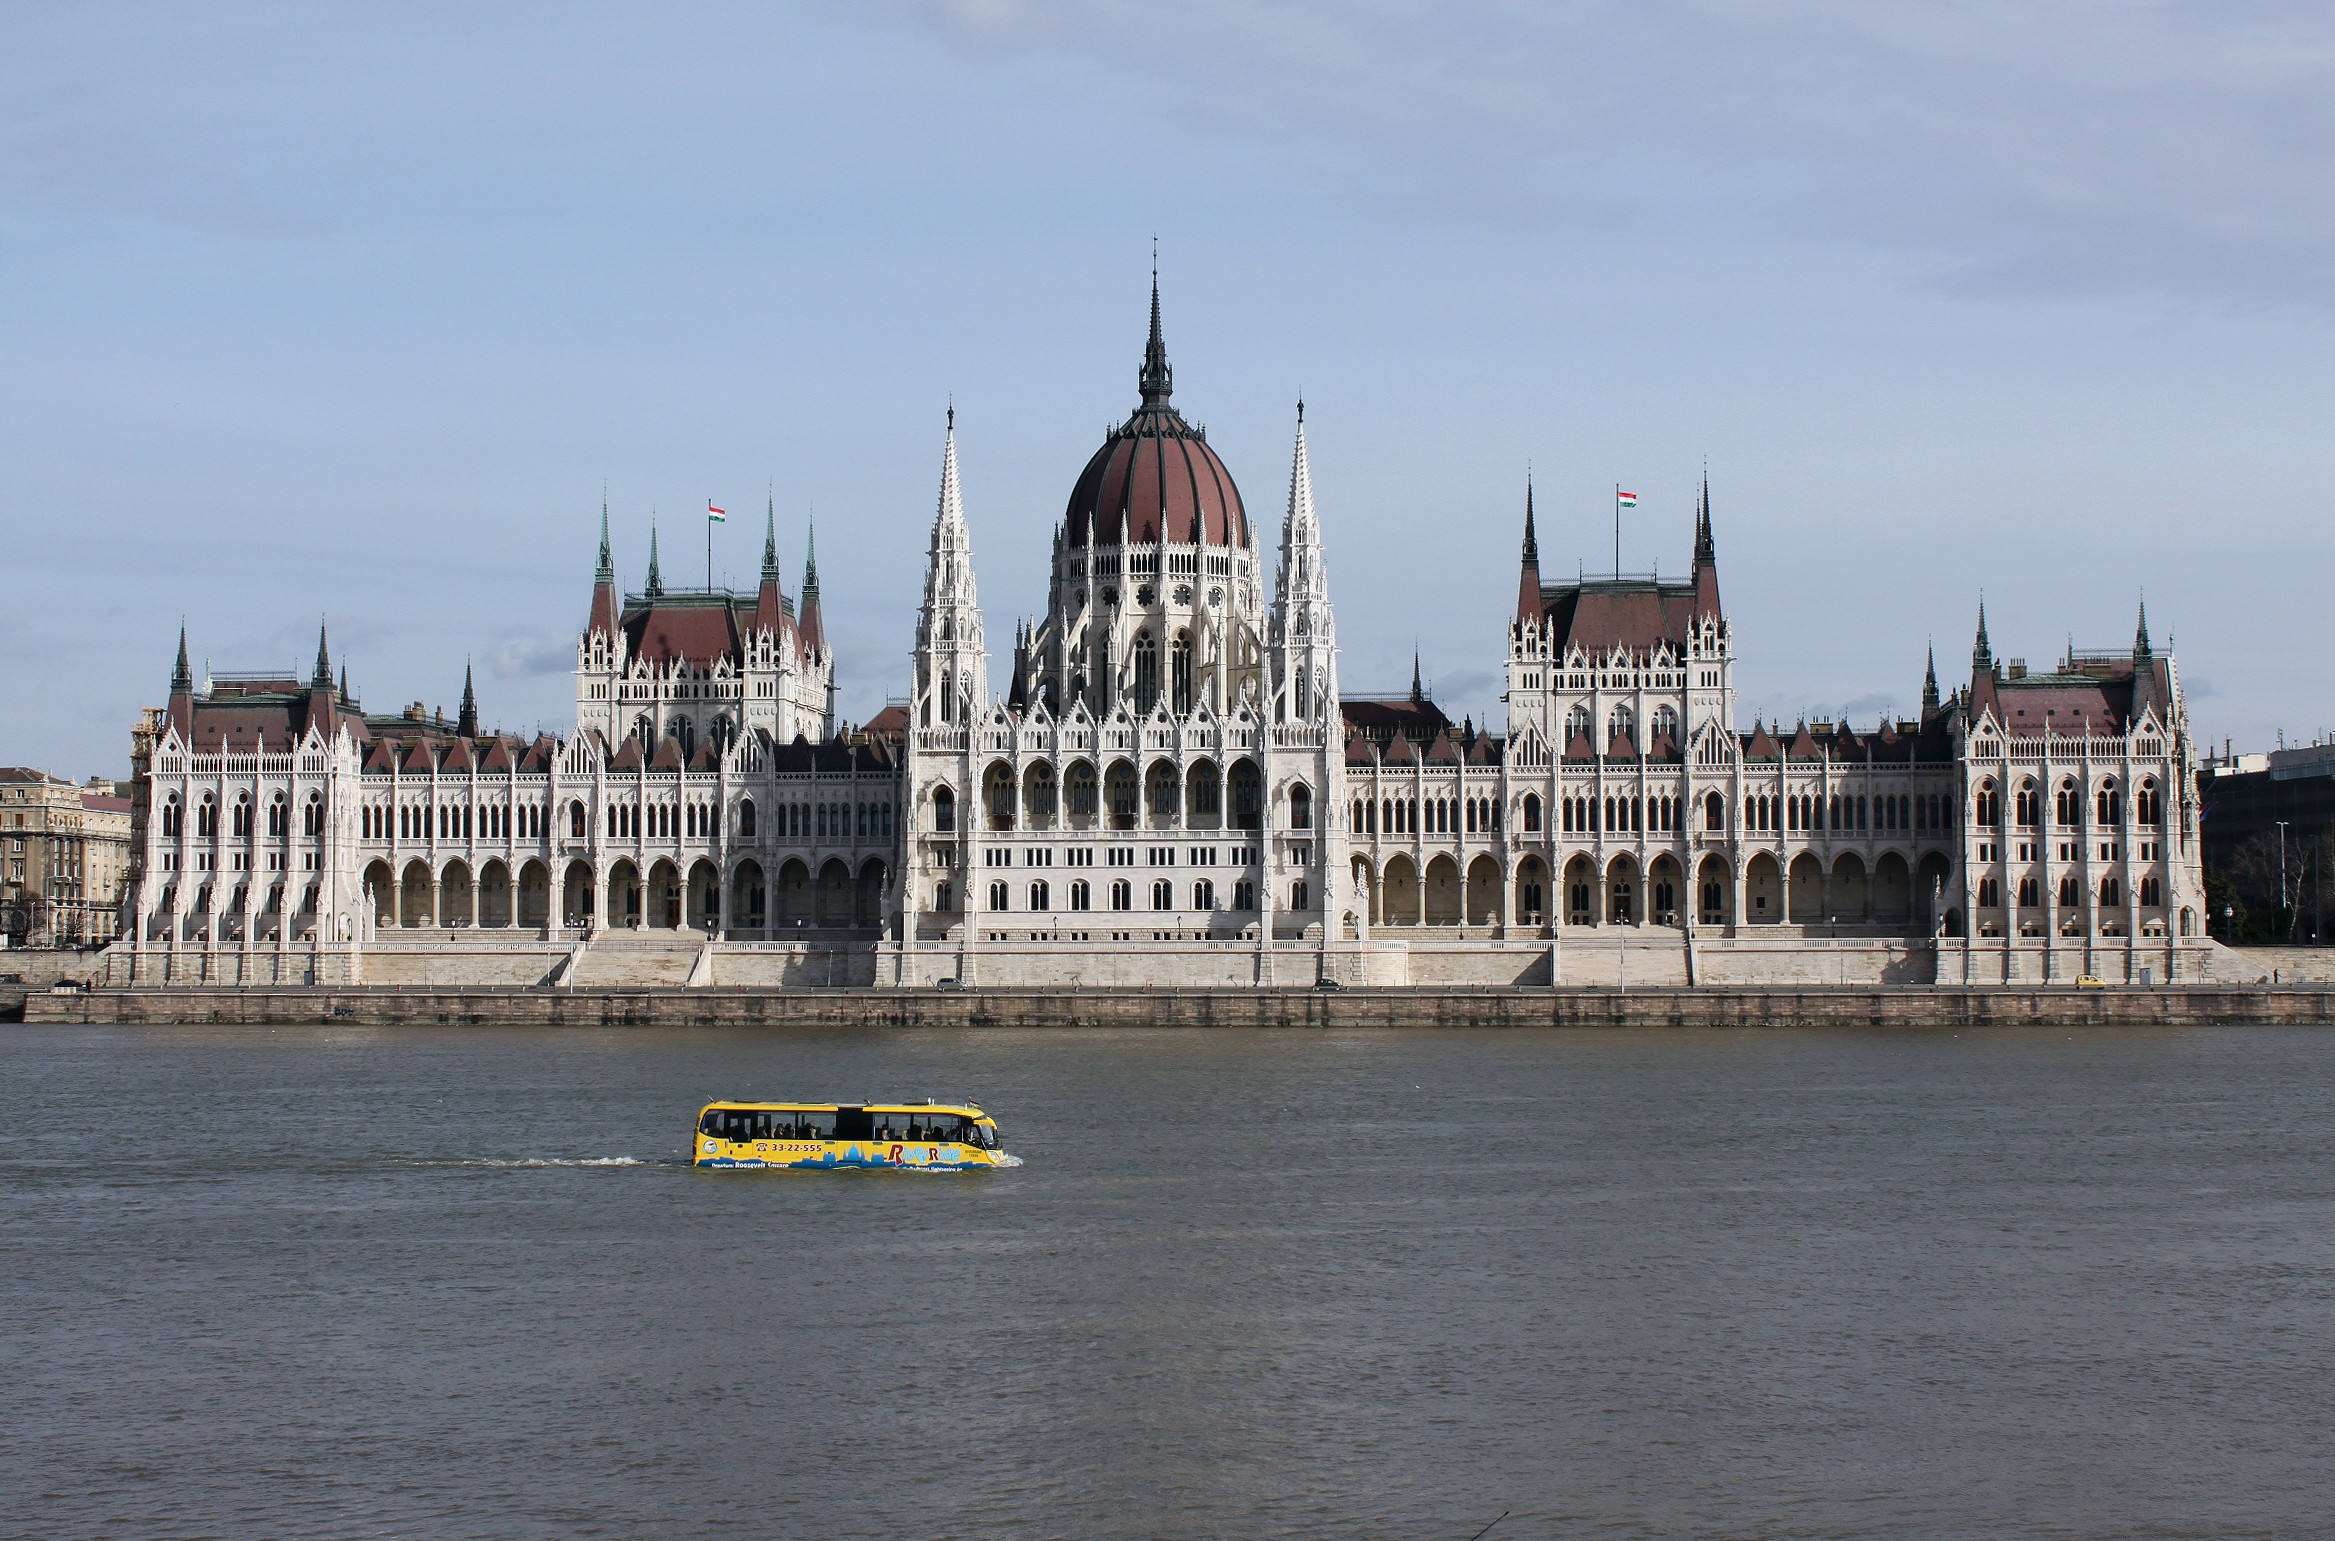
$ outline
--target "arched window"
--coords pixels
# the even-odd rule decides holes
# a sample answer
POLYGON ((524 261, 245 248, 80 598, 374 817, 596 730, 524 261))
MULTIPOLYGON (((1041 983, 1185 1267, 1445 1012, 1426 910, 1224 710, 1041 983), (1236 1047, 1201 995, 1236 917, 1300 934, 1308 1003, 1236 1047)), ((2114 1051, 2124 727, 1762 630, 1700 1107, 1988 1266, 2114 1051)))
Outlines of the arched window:
POLYGON ((943 881, 936 884, 934 890, 933 908, 937 912, 946 912, 952 909, 954 896, 952 886, 949 882, 943 881))
POLYGON ((1295 713, 1301 720, 1310 718, 1312 714, 1312 689, 1310 673, 1301 668, 1295 681, 1295 713))
POLYGON ((2080 893, 2077 881, 2073 876, 2062 876, 2058 886, 2058 903, 2063 907, 2075 907, 2080 901, 2080 893))
POLYGON ((2135 801, 2135 820, 2142 825, 2155 826, 2162 822, 2162 814, 2156 781, 2144 778, 2136 794, 2135 801))
POLYGON ((655 732, 652 718, 646 713, 637 716, 633 729, 633 734, 645 756, 652 753, 655 747, 655 732))
POLYGON ((2121 883, 2118 878, 2111 876, 2103 881, 2100 892, 2100 904, 2104 907, 2111 907, 2121 905, 2123 901, 2121 883))
POLYGON ((251 801, 249 794, 238 794, 232 813, 232 834, 239 837, 251 835, 252 830, 252 820, 251 801))
POLYGON ((1126 879, 1112 882, 1110 889, 1110 908, 1114 911, 1131 911, 1132 906, 1131 893, 1131 885, 1126 879))
POLYGON ((1208 911, 1215 908, 1215 893, 1212 881, 1203 879, 1195 882, 1193 889, 1192 902, 1193 910, 1208 911))
POLYGON ((580 801, 572 801, 569 807, 570 837, 576 839, 583 839, 586 834, 586 814, 584 806, 580 801))
POLYGON ((1041 762, 1033 767, 1027 779, 1028 813, 1033 820, 1052 820, 1056 814, 1057 788, 1055 773, 1050 763, 1041 762))
MULTIPOLYGON (((1576 738, 1586 741, 1591 731, 1592 717, 1588 707, 1584 704, 1576 704, 1566 718, 1565 739, 1568 750, 1576 738)), ((1591 745, 1593 753, 1596 746, 1591 745)))
POLYGON ((1191 813, 1196 817, 1215 817, 1221 812, 1222 790, 1218 770, 1213 762, 1201 761, 1192 767, 1188 780, 1188 799, 1191 813))
POLYGON ((1974 821, 1982 827, 1992 827, 2001 823, 2001 809, 1999 795, 1992 780, 1980 782, 1974 802, 1974 821))
POLYGON ((1170 762, 1161 760, 1155 762, 1149 770, 1146 779, 1146 800, 1148 812, 1156 818, 1173 818, 1179 811, 1179 780, 1175 766, 1170 762))
POLYGON ((324 829, 324 801, 321 793, 312 792, 306 802, 304 813, 303 832, 309 835, 320 835, 324 829))
POLYGON ((1290 828, 1294 830, 1308 830, 1311 826, 1311 789, 1301 782, 1290 788, 1290 828))
POLYGON ((2034 908, 2040 905, 2040 890, 2037 878, 2030 876, 2020 879, 2018 886, 2017 899, 2020 906, 2024 908, 2034 908))
POLYGON ((1981 879, 1979 883, 1977 903, 1979 908, 1999 908, 2001 904, 1999 880, 1990 877, 1981 879))
POLYGON ((217 833, 217 810, 212 794, 205 792, 196 811, 196 835, 203 838, 214 837, 217 833))
POLYGON ((1002 912, 1010 909, 1010 888, 1007 882, 1000 880, 991 883, 989 893, 989 910, 1002 912))
POLYGON ((944 723, 954 720, 955 710, 955 696, 952 670, 944 668, 941 673, 938 693, 940 700, 941 718, 944 723))
POLYGON ((289 832, 287 798, 279 791, 271 800, 268 811, 267 833, 272 836, 282 836, 289 832))
POLYGON ((1138 632, 1135 644, 1135 702, 1138 715, 1148 715, 1158 704, 1159 688, 1157 647, 1148 630, 1138 632))
POLYGON ((2017 825, 2022 828, 2036 828, 2040 811, 2038 787, 2032 779, 2021 782, 2017 791, 2015 801, 2015 816, 2017 825))
POLYGON ((2082 815, 2082 796, 2073 780, 2067 780, 2060 785, 2055 794, 2054 817, 2056 825, 2066 828, 2080 827, 2082 815))
POLYGON ((955 799, 952 789, 946 786, 940 786, 935 789, 932 795, 933 829, 938 833, 954 833, 956 820, 955 799))
POLYGON ((1654 737, 1669 736, 1675 743, 1678 733, 1678 719, 1674 708, 1667 704, 1662 704, 1655 709, 1652 720, 1652 732, 1654 737))
POLYGON ((1243 759, 1234 765, 1229 779, 1231 796, 1231 821, 1234 828, 1255 829, 1260 827, 1263 796, 1262 776, 1253 762, 1243 759))
POLYGON ((726 714, 716 714, 712 721, 710 731, 712 744, 717 755, 725 754, 734 739, 734 724, 731 718, 726 714))
POLYGON ((1152 894, 1152 906, 1155 911, 1166 911, 1174 909, 1172 881, 1162 879, 1154 882, 1152 894))
POLYGON ((171 793, 166 797, 162 812, 162 832, 165 837, 175 838, 181 834, 183 811, 177 793, 171 793))
POLYGON ((1706 831, 1722 831, 1725 827, 1725 800, 1719 792, 1713 791, 1705 798, 1705 813, 1706 831))
POLYGON ((1083 879, 1072 882, 1070 889, 1070 908, 1074 911, 1083 912, 1091 910, 1091 889, 1089 883, 1083 879))
POLYGON ((1608 738, 1609 744, 1614 738, 1627 737, 1635 744, 1635 719, 1633 710, 1625 703, 1615 707, 1609 717, 1608 738))
POLYGON ((1523 830, 1528 833, 1540 832, 1542 825, 1542 810, 1541 801, 1537 793, 1527 793, 1523 801, 1523 830))
POLYGON ((742 838, 754 838, 757 832, 755 804, 751 798, 741 799, 738 811, 738 829, 742 838))
POLYGON ((1091 764, 1080 762, 1073 766, 1066 780, 1066 800, 1068 815, 1075 817, 1091 817, 1096 814, 1098 805, 1096 772, 1091 764))
POLYGON ((2101 784, 2097 794, 2097 822, 2104 826, 2112 826, 2122 822, 2122 798, 2117 782, 2113 779, 2108 779, 2101 784))
POLYGON ((1043 912, 1051 909, 1049 884, 1042 880, 1032 882, 1029 886, 1028 907, 1032 912, 1043 912))
POLYGON ((1191 713, 1194 703, 1192 645, 1189 631, 1179 629, 1172 639, 1171 654, 1172 711, 1179 716, 1191 713))

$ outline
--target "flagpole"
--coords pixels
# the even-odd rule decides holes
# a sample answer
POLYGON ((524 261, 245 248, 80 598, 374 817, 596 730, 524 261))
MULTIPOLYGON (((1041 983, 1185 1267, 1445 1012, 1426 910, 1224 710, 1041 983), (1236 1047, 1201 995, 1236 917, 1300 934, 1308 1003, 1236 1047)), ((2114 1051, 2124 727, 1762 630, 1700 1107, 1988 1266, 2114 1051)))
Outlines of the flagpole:
POLYGON ((1614 491, 1614 567, 1615 579, 1618 583, 1620 575, 1619 553, 1620 501, 1621 490, 1617 482, 1614 491))
POLYGON ((707 590, 709 594, 713 592, 713 570, 711 529, 714 521, 710 511, 712 506, 709 498, 706 528, 707 534, 707 545, 708 577, 707 590))

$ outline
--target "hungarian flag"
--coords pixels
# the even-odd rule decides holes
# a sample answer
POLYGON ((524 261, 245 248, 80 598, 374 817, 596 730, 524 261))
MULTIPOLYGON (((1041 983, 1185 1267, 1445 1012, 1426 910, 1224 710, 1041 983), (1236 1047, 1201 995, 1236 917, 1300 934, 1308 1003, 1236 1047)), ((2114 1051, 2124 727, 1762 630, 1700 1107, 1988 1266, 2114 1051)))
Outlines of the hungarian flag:
POLYGON ((1634 508, 1638 502, 1638 495, 1634 492, 1617 490, 1617 506, 1621 508, 1634 508))
POLYGON ((709 520, 713 522, 726 522, 726 511, 712 505, 709 500, 707 511, 709 520))

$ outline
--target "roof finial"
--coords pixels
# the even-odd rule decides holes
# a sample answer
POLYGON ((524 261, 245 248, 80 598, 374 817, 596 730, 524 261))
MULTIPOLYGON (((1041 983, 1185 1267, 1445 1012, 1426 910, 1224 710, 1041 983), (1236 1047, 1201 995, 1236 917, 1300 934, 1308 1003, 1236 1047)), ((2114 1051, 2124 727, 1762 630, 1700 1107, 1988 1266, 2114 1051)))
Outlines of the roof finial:
POLYGON ((1414 668, 1410 691, 1410 699, 1414 704, 1421 703, 1423 699, 1419 651, 1415 643, 1414 650, 1414 668))
POLYGON ((2154 656, 2146 615, 2145 590, 2140 599, 2134 647, 2135 662, 2146 662, 2154 656))
POLYGON ((1522 551, 1523 564, 1537 569, 1538 559, 1532 472, 1528 461, 1527 503, 1525 528, 1522 551))
POLYGON ((1925 715, 1936 711, 1941 703, 1935 668, 1934 640, 1928 648, 1922 702, 1925 715))
POLYGON ((458 718, 457 731, 463 738, 476 738, 478 730, 478 720, 471 661, 466 658, 465 681, 458 718))
POLYGON ((192 694, 193 682, 188 651, 186 626, 182 618, 178 650, 171 688, 173 694, 192 694))
POLYGON ((775 536, 775 508, 774 487, 766 487, 766 530, 761 579, 767 582, 777 582, 779 575, 775 536))
POLYGON ((1977 629, 1973 652, 1973 671, 1978 674, 1991 674, 1993 664, 1982 592, 1979 603, 1977 629))
POLYGON ((319 640, 316 661, 311 682, 312 689, 330 690, 333 684, 328 651, 325 619, 320 615, 319 640))
POLYGON ((1149 334, 1143 367, 1139 375, 1139 386, 1143 407, 1153 409, 1164 407, 1172 392, 1172 371, 1167 361, 1162 332, 1155 238, 1149 334))
POLYGON ((644 596, 651 599, 662 597, 664 592, 661 578, 656 523, 652 517, 652 538, 644 596))
POLYGON ((604 480, 603 497, 603 515, 598 558, 598 576, 601 581, 613 582, 613 569, 610 536, 607 485, 604 480))
POLYGON ((815 598, 820 588, 816 562, 815 537, 815 503, 812 503, 807 519, 807 537, 806 562, 803 587, 806 600, 815 598))

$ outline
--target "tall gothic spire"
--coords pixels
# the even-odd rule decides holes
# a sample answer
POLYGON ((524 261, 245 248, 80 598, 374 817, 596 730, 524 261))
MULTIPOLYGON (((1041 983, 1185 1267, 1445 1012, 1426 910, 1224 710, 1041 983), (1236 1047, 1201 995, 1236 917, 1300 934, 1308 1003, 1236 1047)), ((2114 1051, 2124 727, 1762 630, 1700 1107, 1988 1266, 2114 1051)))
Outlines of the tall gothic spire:
POLYGON ((182 622, 176 661, 172 679, 171 691, 173 695, 191 694, 193 690, 193 681, 187 644, 186 628, 182 622))
POLYGON ((1708 478, 1706 472, 1702 486, 1697 518, 1696 541, 1694 559, 1697 566, 1706 566, 1715 563, 1715 544, 1712 527, 1708 478))
POLYGON ((653 522, 651 544, 644 596, 652 599, 662 597, 664 593, 660 570, 657 531, 653 522))
POLYGON ((1155 252, 1151 294, 1150 327, 1144 362, 1139 378, 1142 405, 1147 408, 1165 407, 1172 393, 1172 370, 1167 360, 1162 331, 1157 268, 1155 252))
POLYGON ((1928 650, 1924 685, 1922 695, 1922 706, 1925 717, 1939 709, 1940 695, 1935 666, 1934 644, 1928 650))
POLYGON ((324 622, 320 619, 319 639, 316 659, 311 680, 311 689, 329 691, 334 687, 324 622))
POLYGON ((1414 667, 1410 690, 1410 700, 1415 704, 1420 703, 1424 700, 1419 651, 1415 645, 1414 652, 1414 667))
POLYGON ((768 496, 766 508, 766 531, 761 576, 764 581, 776 582, 779 577, 778 561, 775 537, 775 500, 773 490, 768 496))
POLYGON ((2133 653, 2136 664, 2147 662, 2153 658, 2153 649, 2148 626, 2144 595, 2140 602, 2133 653))
POLYGON ((1326 648, 1334 644, 1334 623, 1328 595, 1321 532, 1311 484, 1309 454, 1304 427, 1304 405, 1299 400, 1288 503, 1282 532, 1275 597, 1269 625, 1275 643, 1295 647, 1314 645, 1326 648))
POLYGON ((806 534, 806 560, 803 587, 806 600, 815 600, 819 591, 819 581, 816 558, 815 541, 815 513, 807 519, 806 534))
POLYGON ((466 659, 465 680, 458 717, 457 731, 463 738, 476 738, 478 731, 478 717, 471 664, 466 659))
POLYGON ((1977 627, 1973 651, 1973 673, 1979 675, 1992 674, 1994 665, 1982 596, 1979 605, 1977 627))
POLYGON ((1526 510, 1516 614, 1519 620, 1538 623, 1544 615, 1535 518, 1533 481, 1528 470, 1526 510))
POLYGON ((599 581, 613 583, 614 575, 609 526, 609 513, 606 489, 604 484, 603 515, 598 554, 597 575, 599 581))

